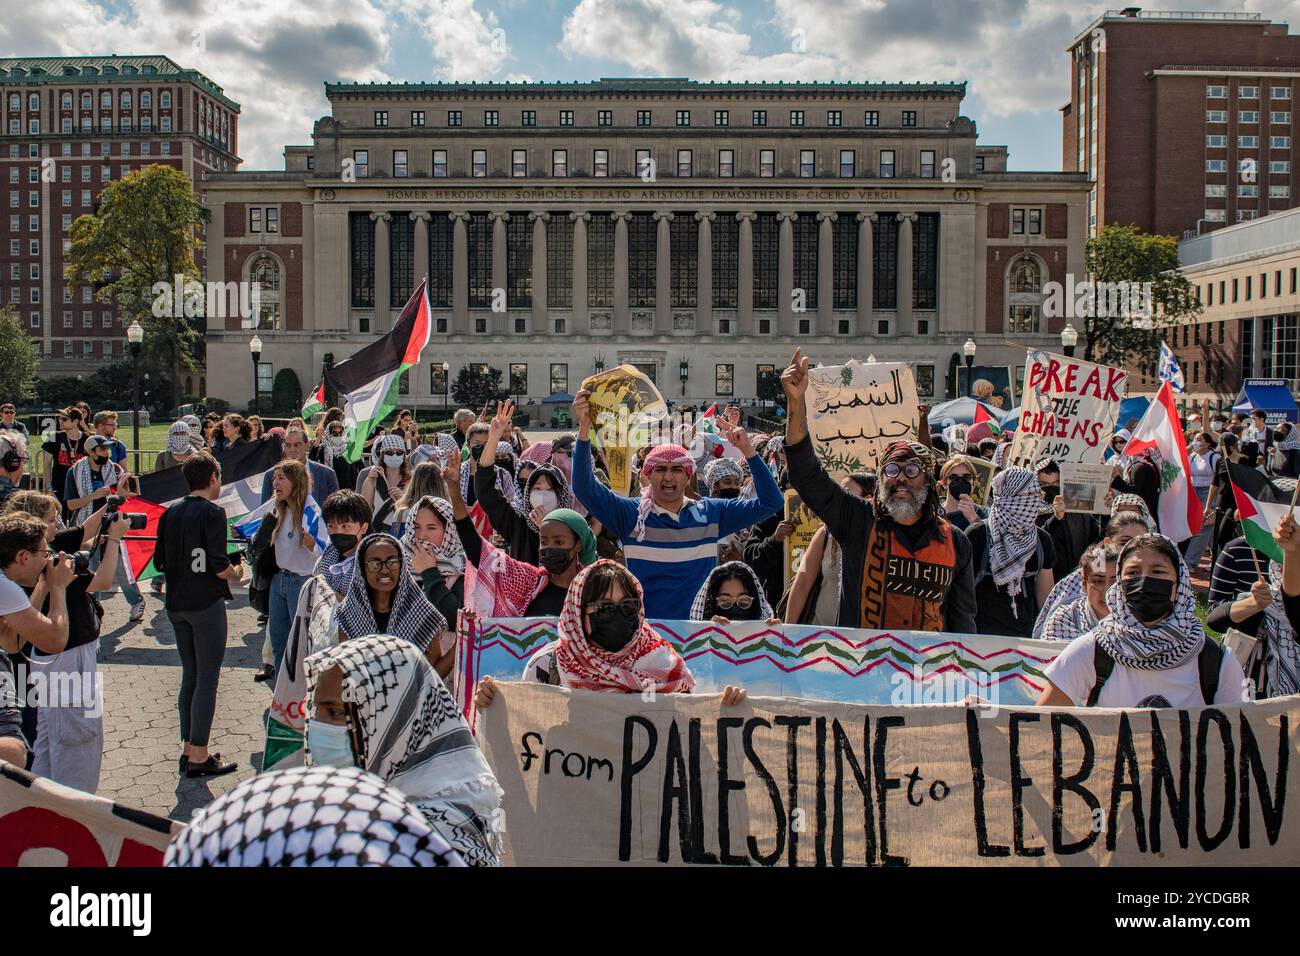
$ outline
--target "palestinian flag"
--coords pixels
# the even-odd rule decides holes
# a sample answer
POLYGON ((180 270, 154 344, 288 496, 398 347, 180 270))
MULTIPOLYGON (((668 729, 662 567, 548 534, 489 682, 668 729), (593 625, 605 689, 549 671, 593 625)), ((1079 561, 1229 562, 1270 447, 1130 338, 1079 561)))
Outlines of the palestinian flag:
POLYGON ((1283 554, 1272 533, 1291 508, 1292 495, 1280 489, 1255 468, 1228 462, 1227 467, 1240 519, 1243 536, 1253 549, 1280 564, 1283 560, 1283 554))
MULTIPOLYGON (((218 452, 213 455, 221 465, 223 485, 216 503, 226 512, 228 527, 260 506, 263 474, 283 458, 280 438, 272 436, 218 452)), ((140 494, 127 502, 122 510, 146 515, 147 525, 142 531, 127 533, 124 543, 131 570, 137 580, 154 577, 159 573, 153 565, 158 519, 168 507, 189 493, 179 466, 140 476, 140 494)), ((238 545, 231 543, 227 551, 238 550, 238 545)))
POLYGON ((404 307, 392 330, 341 363, 328 369, 327 378, 342 400, 346 420, 351 431, 349 446, 343 457, 352 462, 360 461, 367 438, 396 407, 401 374, 418 363, 421 352, 429 340, 431 327, 431 313, 426 279, 422 281, 404 307))
POLYGON ((1000 435, 1002 430, 997 419, 990 413, 988 409, 983 403, 977 402, 973 424, 987 423, 991 431, 994 436, 1000 435))
POLYGON ((322 381, 311 394, 304 403, 301 409, 301 416, 305 421, 309 421, 314 414, 323 410, 325 406, 325 395, 324 382, 322 381))

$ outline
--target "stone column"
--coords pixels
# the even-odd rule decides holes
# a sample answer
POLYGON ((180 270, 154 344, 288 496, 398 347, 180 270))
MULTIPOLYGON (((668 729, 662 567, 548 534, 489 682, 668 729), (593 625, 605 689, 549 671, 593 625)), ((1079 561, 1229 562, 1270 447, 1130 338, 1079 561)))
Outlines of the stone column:
POLYGON ((756 217, 755 212, 740 212, 735 215, 739 221, 738 242, 738 295, 737 299, 739 332, 745 336, 754 335, 756 327, 753 302, 753 223, 756 217))
POLYGON ((916 218, 916 213, 898 213, 897 217, 900 224, 898 240, 897 279, 897 322, 894 334, 912 334, 914 330, 913 315, 913 223, 916 218))
MULTIPOLYGON (((495 301, 497 290, 501 290, 503 309, 502 315, 507 302, 504 297, 508 282, 507 253, 507 236, 506 223, 510 218, 508 212, 496 212, 489 215, 493 223, 492 261, 491 259, 492 270, 491 274, 493 291, 490 303, 495 301)), ((497 333, 509 332, 508 323, 503 319, 501 324, 494 320, 490 322, 489 330, 497 333)))
POLYGON ((874 225, 878 219, 876 213, 858 213, 859 233, 857 264, 857 335, 862 336, 872 330, 874 261, 873 245, 874 241, 874 225))
POLYGON ((572 333, 585 334, 590 333, 590 322, 588 308, 588 272, 587 223, 592 215, 587 212, 573 212, 568 215, 574 224, 572 242, 573 255, 572 270, 572 333))
POLYGON ((414 239, 413 284, 417 287, 422 280, 428 276, 429 268, 428 224, 432 215, 428 211, 410 212, 409 217, 415 222, 414 239))
POLYGON ((715 212, 697 212, 694 217, 698 223, 697 246, 697 298, 695 330, 697 334, 709 334, 713 333, 712 308, 712 245, 711 224, 716 218, 715 212))
POLYGON ((388 331, 391 323, 391 292, 390 235, 389 224, 391 220, 391 214, 382 210, 370 213, 370 219, 375 222, 375 259, 374 270, 375 316, 371 332, 382 334, 388 331))
POLYGON ((833 249, 834 236, 832 224, 839 218, 835 212, 821 212, 816 215, 819 223, 818 246, 818 300, 817 319, 813 331, 820 334, 833 334, 835 330, 833 319, 834 290, 833 249))
POLYGON ((671 211, 654 212, 654 217, 657 223, 656 246, 656 301, 654 330, 658 334, 671 334, 673 328, 671 304, 672 298, 671 280, 672 276, 671 263, 671 223, 675 217, 671 211))
POLYGON ((798 217, 798 213, 787 211, 777 212, 777 220, 779 225, 778 300, 778 333, 782 335, 793 334, 792 296, 794 271, 793 223, 798 217))
POLYGON ((448 217, 454 221, 453 238, 453 326, 452 331, 456 334, 466 334, 469 328, 468 287, 468 242, 467 225, 469 216, 468 212, 450 212, 448 217))
POLYGON ((548 285, 547 262, 547 224, 551 214, 544 212, 531 212, 529 217, 533 224, 532 241, 531 279, 532 309, 532 330, 534 334, 549 333, 547 302, 548 285))
POLYGON ((625 334, 630 333, 631 323, 629 304, 628 271, 628 224, 631 212, 615 212, 610 215, 616 225, 615 240, 614 287, 614 333, 625 334))

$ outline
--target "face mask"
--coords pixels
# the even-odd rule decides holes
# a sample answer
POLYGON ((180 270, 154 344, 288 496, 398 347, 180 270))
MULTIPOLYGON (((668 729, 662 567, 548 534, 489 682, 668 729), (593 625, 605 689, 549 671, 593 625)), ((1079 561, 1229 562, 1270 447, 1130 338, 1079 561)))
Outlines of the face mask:
POLYGON ((484 446, 481 444, 470 446, 470 455, 471 459, 477 461, 480 457, 484 446))
POLYGON ((537 508, 541 508, 545 513, 549 513, 558 507, 558 497, 554 491, 542 489, 532 490, 529 497, 529 501, 532 507, 537 508))
POLYGON ((1211 423, 1211 429, 1216 432, 1219 432, 1223 430, 1223 423, 1216 421, 1211 423))
POLYGON ((1053 503, 1056 497, 1060 495, 1061 491, 1060 484, 1043 487, 1044 500, 1049 504, 1053 503))
POLYGON ((384 465, 389 468, 396 469, 400 467, 405 459, 403 455, 384 455, 383 458, 384 465))
POLYGON ((331 543, 335 544, 341 555, 345 555, 349 554, 356 548, 358 541, 357 535, 353 534, 338 533, 330 536, 331 543))
POLYGON ((603 649, 610 652, 616 652, 624 648, 629 642, 637 626, 637 619, 635 614, 628 616, 620 609, 609 617, 591 618, 589 639, 603 649))
POLYGON ((496 467, 500 468, 509 472, 513 471, 511 459, 505 458, 497 458, 495 461, 496 467))
POLYGON ((1122 588, 1126 601, 1138 620, 1145 624, 1157 621, 1171 613, 1174 605, 1173 598, 1175 581, 1147 576, 1138 576, 1123 579, 1122 588))
POLYGON ((739 497, 740 492, 740 488, 722 488, 712 492, 712 497, 726 499, 735 499, 739 497))
POLYGON ((324 440, 325 444, 332 452, 336 453, 342 450, 345 445, 345 437, 341 434, 337 435, 331 434, 327 434, 324 440))
POLYGON ((967 476, 952 476, 948 481, 948 493, 954 499, 959 499, 964 495, 970 495, 972 490, 971 481, 967 476))
POLYGON ((314 765, 337 767, 351 767, 356 765, 347 726, 329 724, 319 720, 311 720, 308 724, 307 741, 314 765))
POLYGON ((539 552, 539 560, 550 575, 557 575, 565 571, 573 562, 574 556, 571 551, 561 548, 541 548, 539 552))

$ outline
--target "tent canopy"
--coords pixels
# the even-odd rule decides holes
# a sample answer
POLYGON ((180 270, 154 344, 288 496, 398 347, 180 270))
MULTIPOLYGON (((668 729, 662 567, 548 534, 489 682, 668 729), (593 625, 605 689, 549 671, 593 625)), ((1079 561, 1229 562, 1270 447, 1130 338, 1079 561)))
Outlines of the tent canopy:
POLYGON ((565 404, 572 403, 573 397, 570 393, 560 392, 551 395, 542 400, 542 404, 565 404))
POLYGON ((1300 420, 1300 411, 1285 379, 1247 379, 1237 397, 1232 410, 1235 413, 1249 414, 1260 409, 1267 413, 1267 422, 1271 424, 1284 420, 1294 422, 1300 420))
POLYGON ((962 397, 935 405, 930 409, 928 419, 931 430, 936 431, 954 424, 970 425, 974 423, 977 409, 981 408, 987 413, 987 417, 994 422, 999 422, 1004 414, 1002 410, 988 404, 969 397, 962 397))

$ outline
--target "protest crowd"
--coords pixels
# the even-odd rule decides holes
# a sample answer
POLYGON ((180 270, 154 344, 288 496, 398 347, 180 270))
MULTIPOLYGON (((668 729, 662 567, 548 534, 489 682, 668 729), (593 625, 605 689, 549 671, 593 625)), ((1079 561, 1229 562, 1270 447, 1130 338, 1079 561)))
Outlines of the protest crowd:
MULTIPOLYGON (((763 435, 742 426, 740 410, 673 409, 670 440, 634 447, 624 462, 600 439, 592 390, 585 388, 572 401, 576 433, 529 442, 508 400, 481 414, 462 408, 447 432, 422 430, 407 409, 358 438, 337 406, 265 431, 255 416, 190 416, 172 423, 153 472, 178 475, 185 489, 157 518, 151 577, 140 587, 127 556, 133 498, 142 494, 112 413, 73 405, 58 412, 57 432, 42 441, 16 421, 14 405, 0 407, 0 678, 11 688, 38 668, 49 674, 95 672, 103 603, 119 590, 137 623, 149 600, 162 602, 180 657, 178 774, 193 779, 236 771, 211 735, 228 632, 227 604, 243 586, 265 625, 264 667, 253 676, 277 695, 305 701, 305 734, 295 758, 249 779, 202 810, 166 851, 172 866, 285 864, 498 865, 502 855, 494 825, 504 792, 450 687, 463 622, 476 617, 549 619, 557 635, 513 679, 605 694, 691 694, 697 678, 650 620, 798 625, 1017 637, 1060 643, 1038 704, 1069 707, 1190 707, 1290 695, 1300 690, 1300 531, 1287 508, 1260 534, 1240 508, 1241 494, 1292 496, 1300 463, 1296 427, 1239 414, 1170 421, 1189 467, 1181 486, 1161 479, 1169 447, 1117 422, 1101 439, 1108 488, 1087 512, 1068 505, 1068 465, 1049 455, 1016 458, 1016 430, 936 423, 925 405, 913 406, 914 432, 886 441, 862 468, 829 467, 810 428, 810 361, 797 351, 783 375, 785 431, 763 435), (232 524, 222 471, 254 447, 276 447, 279 459, 251 482, 261 496, 232 524), (815 516, 818 528, 790 566, 791 493, 815 516), (1212 636, 1232 628, 1257 640, 1246 661, 1212 636), (1202 562, 1212 569, 1207 602, 1192 582, 1202 562), (322 823, 328 805, 345 824, 322 823)), ((104 743, 103 718, 70 706, 6 706, 0 698, 0 758, 82 791, 96 791, 104 743)), ((485 675, 470 692, 480 712, 500 698, 502 678, 485 675)), ((743 681, 722 688, 719 708, 737 708, 747 699, 743 681)))

